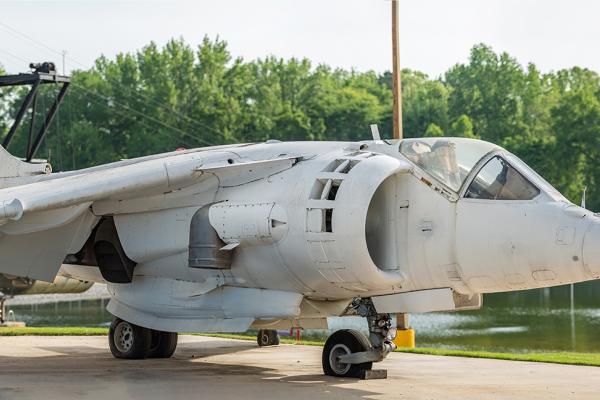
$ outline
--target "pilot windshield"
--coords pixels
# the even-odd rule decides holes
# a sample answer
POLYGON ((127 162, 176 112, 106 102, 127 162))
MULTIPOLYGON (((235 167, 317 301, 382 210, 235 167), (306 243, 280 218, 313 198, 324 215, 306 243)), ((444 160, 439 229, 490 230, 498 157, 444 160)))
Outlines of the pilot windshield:
POLYGON ((491 151, 499 148, 492 144, 487 142, 463 138, 428 138, 408 139, 402 140, 399 151, 411 161, 432 175, 454 191, 458 192, 462 184, 469 173, 474 166, 483 156, 491 151))
POLYGON ((519 172, 511 166, 501 156, 495 156, 487 162, 477 175, 469 187, 465 195, 466 198, 490 200, 530 200, 536 197, 541 191, 531 183, 519 172))

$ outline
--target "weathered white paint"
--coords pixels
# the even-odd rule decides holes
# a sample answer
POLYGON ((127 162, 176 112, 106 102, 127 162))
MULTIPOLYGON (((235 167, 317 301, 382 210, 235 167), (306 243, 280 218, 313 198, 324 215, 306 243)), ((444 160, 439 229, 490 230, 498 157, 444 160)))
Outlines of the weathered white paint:
POLYGON ((440 288, 438 289, 432 289, 378 296, 373 297, 373 302, 378 312, 387 313, 421 313, 441 311, 452 311, 474 309, 481 307, 481 296, 475 296, 467 301, 461 296, 457 296, 455 292, 450 288, 440 288))

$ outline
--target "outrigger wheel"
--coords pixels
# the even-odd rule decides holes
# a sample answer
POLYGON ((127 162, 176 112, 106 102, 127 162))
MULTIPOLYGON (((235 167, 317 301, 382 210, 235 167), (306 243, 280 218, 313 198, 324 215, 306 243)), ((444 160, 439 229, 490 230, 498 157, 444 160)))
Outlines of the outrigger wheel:
POLYGON ((139 326, 123 320, 119 318, 115 318, 111 324, 109 331, 109 347, 114 357, 125 359, 164 358, 168 358, 172 356, 177 346, 177 333, 159 331, 139 326))
POLYGON ((270 330, 262 329, 258 331, 257 338, 257 342, 260 347, 266 346, 270 346, 279 345, 280 342, 278 332, 275 330, 270 330))
POLYGON ((340 360, 340 357, 356 353, 368 351, 371 347, 368 339, 359 331, 348 329, 335 331, 327 340, 324 346, 322 356, 322 365, 325 375, 340 377, 349 377, 360 378, 364 370, 372 370, 372 362, 365 362, 356 364, 346 363, 340 360))

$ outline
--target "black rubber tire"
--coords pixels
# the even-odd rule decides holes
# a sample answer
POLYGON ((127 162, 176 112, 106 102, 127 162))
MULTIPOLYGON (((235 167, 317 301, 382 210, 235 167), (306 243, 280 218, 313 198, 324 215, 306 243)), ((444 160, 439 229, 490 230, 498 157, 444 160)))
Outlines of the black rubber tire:
POLYGON ((259 330, 257 336, 257 342, 260 347, 269 346, 279 345, 280 342, 278 332, 275 330, 259 330))
POLYGON ((151 342, 151 329, 141 327, 118 318, 115 318, 111 324, 108 337, 109 341, 109 345, 111 352, 115 358, 128 359, 143 359, 147 357, 151 342), (128 345, 117 345, 116 343, 123 329, 127 331, 122 338, 127 339, 128 345))
POLYGON ((348 364, 346 371, 337 371, 332 366, 330 362, 330 354, 336 345, 340 344, 346 346, 350 351, 350 353, 355 353, 365 351, 371 347, 369 341, 360 331, 349 329, 335 331, 327 340, 324 346, 322 356, 322 365, 324 374, 329 376, 340 377, 350 377, 359 378, 364 370, 372 370, 372 362, 368 362, 359 364, 348 364))
POLYGON ((151 343, 147 358, 170 358, 174 353, 176 349, 178 341, 178 333, 174 332, 167 332, 155 330, 151 330, 151 343))

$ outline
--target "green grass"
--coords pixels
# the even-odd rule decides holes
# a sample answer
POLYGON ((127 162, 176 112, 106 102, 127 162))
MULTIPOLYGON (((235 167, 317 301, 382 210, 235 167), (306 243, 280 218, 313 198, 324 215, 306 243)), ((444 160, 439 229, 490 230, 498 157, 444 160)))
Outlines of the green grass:
POLYGON ((401 349, 395 350, 400 352, 407 353, 431 355, 446 356, 495 359, 515 361, 524 361, 575 365, 600 366, 600 353, 586 353, 564 352, 532 353, 507 353, 480 351, 457 350, 433 348, 417 348, 413 349, 401 349))
POLYGON ((108 331, 108 328, 100 327, 0 327, 0 336, 96 336, 107 335, 108 331))
MULTIPOLYGON (((545 353, 509 353, 478 351, 457 350, 434 348, 418 348, 412 349, 399 349, 395 351, 406 353, 442 356, 495 359, 515 361, 522 361, 593 366, 600 366, 600 353, 549 352, 545 353)), ((1 327, 0 336, 23 336, 27 335, 40 336, 99 336, 108 334, 108 328, 98 327, 27 327, 23 328, 1 327)), ((243 340, 256 341, 256 336, 248 334, 207 333, 192 335, 243 340)), ((301 345, 322 346, 325 342, 312 338, 308 340, 302 340, 301 345)), ((284 344, 296 344, 295 338, 281 337, 280 342, 284 344)))

